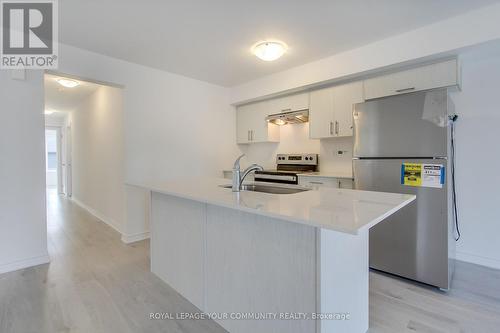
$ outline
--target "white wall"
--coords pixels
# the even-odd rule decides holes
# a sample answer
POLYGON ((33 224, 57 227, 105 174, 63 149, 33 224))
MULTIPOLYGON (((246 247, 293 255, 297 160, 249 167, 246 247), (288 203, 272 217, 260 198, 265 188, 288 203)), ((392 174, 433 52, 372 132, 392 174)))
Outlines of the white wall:
MULTIPOLYGON (((164 181, 173 177, 210 176, 219 176, 222 169, 233 161, 238 152, 235 142, 235 115, 228 103, 227 89, 218 86, 100 55, 69 46, 60 44, 59 71, 66 74, 123 85, 125 145, 125 181, 133 182, 164 181)), ((0 75, 0 94, 2 119, 7 126, 1 131, 0 150, 2 161, 0 165, 0 179, 2 186, 0 193, 0 273, 48 261, 45 207, 44 117, 43 73, 39 71, 27 71, 27 81, 11 81, 10 72, 1 70, 0 75)), ((147 222, 139 217, 147 217, 147 207, 138 204, 143 211, 129 214, 134 220, 125 219, 122 233, 127 237, 138 230, 147 235, 147 222)), ((135 189, 127 194, 127 200, 138 197, 135 189)))
POLYGON ((67 115, 65 111, 64 115, 56 117, 50 115, 50 116, 45 115, 45 126, 48 127, 64 127, 66 124, 66 119, 67 115))
POLYGON ((98 216, 107 223, 120 232, 123 230, 124 216, 125 187, 124 182, 124 145, 122 89, 106 86, 100 86, 96 91, 82 100, 70 114, 69 119, 72 130, 72 161, 73 199, 94 212, 98 216))
POLYGON ((28 72, 26 81, 17 81, 10 78, 11 72, 6 70, 0 70, 0 114, 3 126, 0 132, 0 182, 1 186, 0 195, 0 273, 48 262, 45 208, 45 138, 43 98, 43 77, 40 71, 28 72))
POLYGON ((60 45, 59 70, 62 73, 123 85, 126 181, 137 183, 163 181, 173 178, 199 176, 209 176, 220 175, 220 171, 233 160, 238 151, 234 143, 236 135, 235 125, 235 115, 228 101, 228 90, 222 87, 101 55, 65 45, 60 45))
POLYGON ((320 146, 320 170, 323 172, 337 172, 345 174, 346 173, 348 174, 352 172, 353 137, 342 137, 340 138, 336 138, 322 139, 320 146), (342 154, 338 154, 338 151, 342 151, 342 154))
MULTIPOLYGON (((62 73, 88 79, 123 85, 124 135, 125 182, 137 184, 155 182, 163 182, 173 178, 204 176, 220 176, 223 169, 232 162, 239 152, 235 144, 236 131, 235 126, 235 114, 228 101, 228 89, 219 86, 116 59, 90 52, 66 45, 60 45, 59 70, 62 73)), ((125 190, 126 211, 122 231, 122 240, 129 242, 148 237, 148 204, 147 195, 136 188, 127 186, 125 190)))
POLYGON ((457 113, 460 117, 456 125, 457 159, 457 167, 456 172, 459 210, 462 238, 457 244, 457 258, 463 260, 494 267, 500 268, 500 177, 498 172, 500 164, 500 150, 499 146, 500 138, 500 104, 499 100, 500 84, 500 47, 494 49, 490 48, 470 52, 462 56, 463 76, 463 83, 462 92, 453 93, 452 97, 455 103, 457 113))

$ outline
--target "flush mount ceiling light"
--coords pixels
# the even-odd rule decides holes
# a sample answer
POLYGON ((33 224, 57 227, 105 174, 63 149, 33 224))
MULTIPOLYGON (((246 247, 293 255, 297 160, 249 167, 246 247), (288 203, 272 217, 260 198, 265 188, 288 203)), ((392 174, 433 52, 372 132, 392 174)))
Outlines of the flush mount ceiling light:
POLYGON ((74 80, 59 78, 61 79, 57 79, 57 82, 61 85, 68 88, 72 88, 78 86, 79 84, 79 82, 74 80))
POLYGON ((252 53, 259 58, 265 61, 272 61, 277 59, 281 57, 287 50, 287 45, 280 41, 261 41, 257 43, 252 47, 252 53))
POLYGON ((54 113, 56 111, 50 110, 45 110, 44 113, 46 115, 50 115, 54 113))

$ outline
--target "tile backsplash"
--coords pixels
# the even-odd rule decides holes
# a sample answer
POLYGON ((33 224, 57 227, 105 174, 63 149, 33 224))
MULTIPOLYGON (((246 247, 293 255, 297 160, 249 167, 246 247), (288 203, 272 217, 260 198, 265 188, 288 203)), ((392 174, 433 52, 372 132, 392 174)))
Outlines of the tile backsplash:
POLYGON ((251 163, 257 163, 268 169, 275 168, 275 162, 276 154, 281 153, 289 154, 298 153, 316 153, 320 155, 320 171, 327 172, 350 172, 352 169, 352 157, 353 141, 352 137, 332 138, 317 140, 309 139, 309 124, 293 124, 285 125, 280 127, 280 143, 258 143, 246 145, 239 145, 240 151, 248 156, 242 162, 242 166, 246 166, 251 163))

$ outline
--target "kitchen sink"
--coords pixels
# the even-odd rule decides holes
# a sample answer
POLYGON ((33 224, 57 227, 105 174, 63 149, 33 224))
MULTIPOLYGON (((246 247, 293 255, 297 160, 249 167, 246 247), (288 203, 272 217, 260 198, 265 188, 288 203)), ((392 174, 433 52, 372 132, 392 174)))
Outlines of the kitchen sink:
MULTIPOLYGON (((274 186, 270 185, 252 184, 243 184, 241 187, 241 191, 250 191, 267 193, 276 194, 292 194, 307 191, 311 189, 307 188, 294 186, 274 186)), ((223 189, 224 188, 232 189, 232 185, 222 185, 223 189)))

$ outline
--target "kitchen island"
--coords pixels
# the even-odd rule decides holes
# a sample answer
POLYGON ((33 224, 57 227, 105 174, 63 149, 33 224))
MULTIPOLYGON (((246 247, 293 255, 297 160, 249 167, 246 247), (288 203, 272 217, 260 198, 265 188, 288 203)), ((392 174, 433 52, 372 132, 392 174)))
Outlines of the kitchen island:
POLYGON ((235 192, 221 186, 229 183, 226 179, 198 179, 160 184, 129 184, 147 189, 151 194, 151 270, 201 310, 208 314, 230 332, 360 332, 366 332, 368 328, 368 229, 414 200, 416 196, 331 188, 322 188, 291 194, 273 194, 250 191, 235 192))

